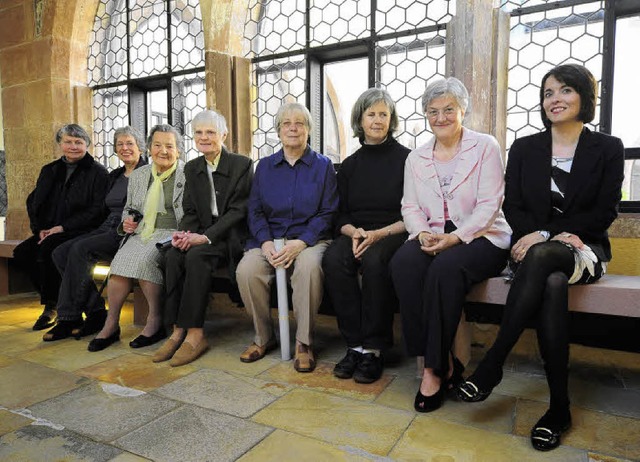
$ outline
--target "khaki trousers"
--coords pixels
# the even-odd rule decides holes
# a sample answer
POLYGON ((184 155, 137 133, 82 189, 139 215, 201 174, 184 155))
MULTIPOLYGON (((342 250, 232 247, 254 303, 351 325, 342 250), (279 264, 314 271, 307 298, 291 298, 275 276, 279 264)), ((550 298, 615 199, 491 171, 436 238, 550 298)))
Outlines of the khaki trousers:
MULTIPOLYGON (((314 246, 308 247, 301 252, 287 272, 287 278, 292 288, 292 301, 294 314, 297 322, 296 340, 307 345, 311 345, 314 320, 322 300, 324 276, 321 265, 323 254, 330 241, 320 241, 314 246)), ((275 335, 270 311, 270 296, 271 286, 275 278, 275 270, 264 257, 260 248, 255 248, 247 251, 238 265, 236 274, 239 290, 243 301, 248 311, 252 315, 255 331, 255 344, 263 346, 275 335)))

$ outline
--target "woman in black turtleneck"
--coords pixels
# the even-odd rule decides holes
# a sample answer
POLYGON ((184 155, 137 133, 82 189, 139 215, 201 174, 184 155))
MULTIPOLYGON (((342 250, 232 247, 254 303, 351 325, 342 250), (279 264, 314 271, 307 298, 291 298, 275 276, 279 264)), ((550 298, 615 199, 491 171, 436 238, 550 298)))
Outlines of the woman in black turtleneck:
POLYGON ((398 125, 398 119, 393 101, 387 91, 371 88, 360 95, 352 110, 351 123, 354 134, 363 146, 343 162, 337 176, 340 204, 336 228, 340 234, 325 252, 323 262, 326 286, 336 312, 340 330, 347 343, 347 354, 335 366, 334 375, 339 378, 351 378, 360 383, 372 383, 381 377, 384 365, 382 351, 392 345, 394 294, 387 263, 407 237, 401 213, 401 202, 403 191, 404 164, 410 150, 397 142, 392 136, 398 125), (358 281, 359 272, 362 276, 361 287, 358 281))

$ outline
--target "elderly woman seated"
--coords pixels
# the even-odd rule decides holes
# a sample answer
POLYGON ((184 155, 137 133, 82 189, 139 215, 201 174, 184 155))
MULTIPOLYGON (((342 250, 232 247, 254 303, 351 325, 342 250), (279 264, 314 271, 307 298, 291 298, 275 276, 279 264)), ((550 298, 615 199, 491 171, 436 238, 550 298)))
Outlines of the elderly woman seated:
POLYGON ((62 278, 57 305, 58 319, 57 325, 43 336, 43 341, 53 341, 67 338, 73 335, 77 338, 95 333, 102 329, 107 315, 104 301, 97 289, 92 276, 93 266, 100 260, 111 260, 118 249, 122 238, 117 232, 117 228, 120 223, 125 203, 129 177, 136 168, 147 163, 140 155, 147 150, 144 139, 134 128, 127 126, 114 131, 114 144, 116 155, 123 165, 109 173, 109 186, 104 205, 105 220, 100 227, 91 232, 66 242, 55 249, 52 258, 62 278), (86 320, 82 319, 83 311, 86 315, 86 320))
POLYGON ((170 366, 179 366, 195 361, 208 347, 203 325, 215 268, 227 264, 235 277, 235 268, 242 254, 242 238, 248 234, 246 227, 246 211, 252 176, 252 162, 248 157, 231 153, 222 145, 227 135, 227 126, 224 117, 211 110, 198 113, 192 121, 195 145, 203 155, 188 162, 184 169, 186 180, 183 204, 184 216, 177 231, 172 236, 172 248, 167 251, 165 258, 166 295, 165 304, 165 323, 174 327, 171 336, 153 356, 154 363, 170 360, 170 366))
POLYGON ((119 229, 130 236, 115 255, 111 265, 111 272, 107 288, 109 309, 104 327, 88 345, 88 351, 101 351, 120 339, 119 319, 122 306, 132 288, 133 280, 137 279, 149 306, 147 321, 142 333, 128 344, 133 348, 145 347, 161 340, 166 337, 161 315, 161 299, 163 280, 161 265, 162 255, 156 246, 157 242, 170 239, 183 215, 182 203, 185 180, 181 162, 179 158, 183 151, 183 138, 171 125, 156 125, 151 130, 147 141, 152 161, 151 165, 144 166, 134 171, 130 178, 124 212, 124 219, 119 229), (130 214, 130 210, 142 212, 143 217, 141 222, 136 222, 130 214))
POLYGON ((44 166, 41 170, 35 188, 27 198, 27 209, 33 234, 14 249, 14 260, 29 276, 34 286, 40 294, 44 311, 33 326, 33 330, 41 330, 52 326, 56 319, 56 309, 61 279, 52 259, 52 253, 59 245, 99 226, 103 218, 103 205, 108 183, 108 174, 106 169, 94 160, 87 150, 91 143, 90 137, 83 128, 75 124, 68 124, 59 129, 56 135, 56 142, 61 149, 63 155, 59 159, 44 166))
POLYGON ((441 406, 446 393, 462 381, 463 364, 453 356, 451 349, 461 316, 466 294, 474 283, 499 274, 506 264, 511 231, 500 209, 504 192, 503 166, 500 147, 494 137, 467 129, 462 124, 469 100, 468 93, 462 82, 453 77, 433 82, 427 86, 422 98, 422 105, 434 136, 424 145, 411 152, 406 161, 402 215, 410 238, 396 253, 391 261, 391 273, 400 304, 404 338, 409 355, 424 356, 422 381, 415 398, 414 407, 419 412, 433 411, 441 406))
POLYGON ((247 244, 247 250, 237 269, 237 280, 242 299, 252 316, 256 333, 254 341, 239 358, 244 362, 252 362, 260 359, 277 345, 270 315, 270 286, 274 279, 275 268, 281 267, 287 269, 293 291, 292 299, 297 325, 294 367, 298 372, 309 372, 314 370, 316 362, 311 348, 314 319, 322 299, 323 289, 322 255, 328 246, 338 202, 335 172, 331 160, 309 148, 307 141, 312 128, 312 119, 306 107, 297 103, 287 103, 280 108, 275 119, 277 132, 282 144, 282 149, 259 162, 254 178, 248 205, 248 222, 252 237, 247 244), (274 239, 283 238, 287 241, 281 250, 276 250, 274 239))

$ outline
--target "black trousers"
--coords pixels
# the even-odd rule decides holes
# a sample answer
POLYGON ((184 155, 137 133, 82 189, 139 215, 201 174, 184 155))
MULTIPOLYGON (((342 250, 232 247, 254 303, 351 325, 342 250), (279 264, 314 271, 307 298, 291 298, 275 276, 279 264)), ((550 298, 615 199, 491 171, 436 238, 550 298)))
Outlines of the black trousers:
POLYGON ((110 261, 118 249, 122 236, 118 235, 114 229, 105 230, 100 228, 92 232, 75 238, 62 244, 53 251, 52 258, 62 278, 57 304, 59 320, 81 320, 83 312, 88 314, 105 308, 104 300, 100 295, 93 280, 92 271, 95 264, 101 260, 110 261))
POLYGON ((183 329, 203 327, 206 310, 213 279, 213 273, 219 266, 227 263, 225 242, 217 245, 198 245, 184 252, 172 247, 165 254, 165 286, 166 294, 164 316, 165 323, 170 326, 175 325, 183 329))
POLYGON ((361 346, 372 349, 383 349, 391 346, 393 342, 393 319, 396 302, 389 270, 389 262, 397 250, 407 238, 407 234, 403 233, 386 237, 367 249, 359 261, 353 255, 352 238, 342 235, 335 239, 324 253, 322 265, 325 277, 325 284, 336 313, 339 328, 349 347, 361 346), (358 274, 362 273, 362 288, 358 282, 358 274))
POLYGON ((14 249, 14 260, 21 269, 27 273, 32 283, 41 296, 41 304, 50 306, 52 309, 57 303, 59 290, 61 279, 52 259, 52 252, 60 245, 82 234, 77 232, 63 232, 50 235, 39 245, 39 237, 34 235, 24 241, 14 249))
POLYGON ((497 247, 485 238, 478 238, 468 244, 460 244, 443 251, 434 257, 423 252, 418 241, 414 239, 406 242, 396 253, 391 262, 391 272, 393 281, 400 304, 404 339, 408 355, 425 357, 425 368, 433 368, 440 376, 448 372, 448 358, 460 320, 466 296, 473 284, 497 275, 504 269, 509 251, 497 247))

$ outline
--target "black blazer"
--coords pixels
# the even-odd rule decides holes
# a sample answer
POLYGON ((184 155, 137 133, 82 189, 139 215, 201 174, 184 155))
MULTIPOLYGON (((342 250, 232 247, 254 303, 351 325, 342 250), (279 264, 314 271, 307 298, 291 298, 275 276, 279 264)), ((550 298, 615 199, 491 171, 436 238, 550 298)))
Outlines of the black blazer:
POLYGON ((538 230, 547 230, 553 236, 562 232, 575 234, 594 251, 601 261, 610 261, 611 253, 607 230, 617 216, 617 207, 621 198, 621 191, 624 174, 624 148, 621 140, 615 137, 592 131, 585 127, 579 139, 570 173, 564 201, 564 215, 557 217, 552 216, 551 195, 551 130, 518 139, 513 144, 510 150, 506 169, 505 196, 503 208, 507 220, 513 230, 512 245, 525 235, 538 230))
POLYGON ((104 199, 107 191, 108 179, 108 171, 87 152, 84 157, 77 162, 77 167, 65 183, 67 167, 61 158, 42 167, 35 188, 28 197, 26 203, 32 232, 35 236, 42 230, 58 225, 63 226, 65 232, 84 232, 99 226, 103 218, 104 199))
POLYGON ((217 170, 213 173, 218 215, 217 220, 213 220, 210 202, 211 190, 205 158, 201 156, 188 162, 184 168, 186 182, 183 200, 184 215, 179 226, 181 230, 205 234, 211 241, 213 245, 218 247, 230 266, 230 272, 233 271, 232 281, 235 277, 235 267, 242 255, 245 241, 249 233, 246 222, 247 206, 253 175, 252 161, 247 156, 230 153, 223 147, 217 170))

